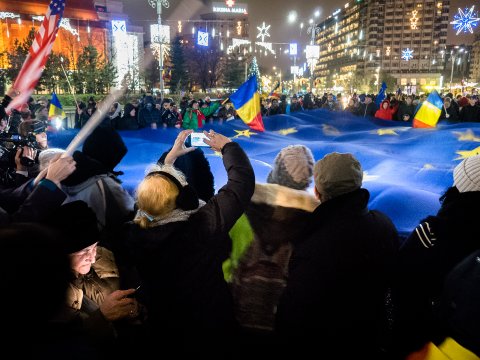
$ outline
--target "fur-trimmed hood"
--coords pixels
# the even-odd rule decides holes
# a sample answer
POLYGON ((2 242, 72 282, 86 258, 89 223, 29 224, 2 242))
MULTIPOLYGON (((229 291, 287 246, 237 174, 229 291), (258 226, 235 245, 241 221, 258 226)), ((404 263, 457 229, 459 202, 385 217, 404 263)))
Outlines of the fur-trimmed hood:
POLYGON ((304 191, 291 189, 277 184, 260 184, 256 183, 255 191, 246 213, 255 235, 260 241, 265 252, 269 253, 273 252, 282 244, 287 242, 296 241, 301 234, 309 218, 308 214, 313 212, 320 203, 314 196, 304 191))

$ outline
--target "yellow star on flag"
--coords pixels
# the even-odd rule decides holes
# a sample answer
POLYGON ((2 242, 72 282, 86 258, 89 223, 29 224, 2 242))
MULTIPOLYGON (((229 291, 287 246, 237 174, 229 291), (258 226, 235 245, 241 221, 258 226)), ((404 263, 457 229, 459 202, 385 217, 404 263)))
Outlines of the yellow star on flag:
POLYGON ((424 164, 423 169, 428 170, 434 169, 435 168, 434 165, 430 164, 424 164))
POLYGON ((334 127, 335 126, 323 124, 322 126, 324 135, 331 136, 338 136, 341 134, 339 130, 334 127))
POLYGON ((233 137, 234 138, 238 138, 242 136, 249 138, 252 136, 250 135, 257 135, 257 133, 251 132, 249 131, 251 130, 242 130, 244 131, 233 130, 238 134, 233 137))
POLYGON ((380 136, 387 135, 397 135, 398 137, 398 133, 393 129, 379 129, 375 132, 380 136))
POLYGON ((222 157, 222 153, 218 151, 214 151, 213 157, 214 156, 222 157))
POLYGON ((480 142, 480 137, 475 136, 474 132, 470 129, 466 130, 468 131, 462 132, 454 132, 455 135, 458 136, 458 140, 461 141, 469 141, 480 142))
POLYGON ((294 127, 290 128, 284 129, 277 131, 280 135, 284 135, 284 136, 294 133, 298 132, 298 130, 294 127))
POLYGON ((480 146, 470 151, 457 151, 456 153, 460 156, 454 160, 461 160, 478 155, 480 154, 480 146))

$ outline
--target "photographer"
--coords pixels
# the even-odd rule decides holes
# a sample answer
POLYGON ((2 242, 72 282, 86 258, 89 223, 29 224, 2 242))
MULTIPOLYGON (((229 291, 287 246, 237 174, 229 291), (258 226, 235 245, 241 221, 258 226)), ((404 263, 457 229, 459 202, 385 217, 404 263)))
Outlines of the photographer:
POLYGON ((4 134, 0 135, 1 148, 2 152, 0 158, 1 184, 6 187, 16 187, 22 184, 28 180, 38 175, 38 156, 40 151, 48 147, 47 138, 45 131, 45 126, 42 122, 35 120, 26 120, 21 123, 18 129, 18 135, 14 134, 4 134))

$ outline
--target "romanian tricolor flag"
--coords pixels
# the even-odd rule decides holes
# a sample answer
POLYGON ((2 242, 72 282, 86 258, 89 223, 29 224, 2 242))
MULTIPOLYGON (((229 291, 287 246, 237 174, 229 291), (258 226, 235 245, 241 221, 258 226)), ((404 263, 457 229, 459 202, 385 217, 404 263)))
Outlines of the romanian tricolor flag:
POLYGON ((443 106, 443 102, 441 98, 438 93, 434 90, 422 104, 414 116, 413 127, 418 128, 426 128, 435 127, 441 115, 441 111, 443 106))
POLYGON ((243 84, 240 87, 230 98, 239 116, 251 129, 263 132, 265 130, 261 114, 260 97, 257 91, 257 78, 255 75, 251 77, 243 84))
POLYGON ((52 98, 50 102, 49 113, 49 120, 51 120, 57 118, 63 119, 66 118, 66 113, 65 113, 61 104, 55 92, 52 93, 52 98))

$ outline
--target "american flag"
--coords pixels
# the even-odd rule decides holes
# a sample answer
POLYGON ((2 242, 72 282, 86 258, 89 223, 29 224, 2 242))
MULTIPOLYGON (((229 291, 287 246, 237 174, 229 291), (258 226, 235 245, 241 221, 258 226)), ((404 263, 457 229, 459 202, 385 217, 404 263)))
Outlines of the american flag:
POLYGON ((42 74, 55 40, 63 14, 65 7, 65 0, 52 0, 48 8, 47 13, 40 28, 35 35, 35 38, 32 44, 27 57, 14 83, 14 88, 21 93, 9 104, 8 110, 21 108, 22 104, 26 103, 33 92, 42 74))

